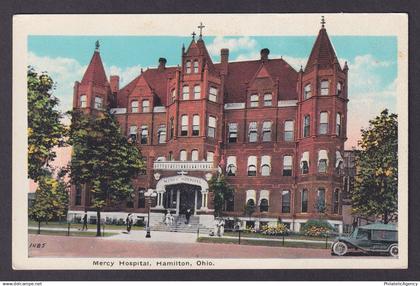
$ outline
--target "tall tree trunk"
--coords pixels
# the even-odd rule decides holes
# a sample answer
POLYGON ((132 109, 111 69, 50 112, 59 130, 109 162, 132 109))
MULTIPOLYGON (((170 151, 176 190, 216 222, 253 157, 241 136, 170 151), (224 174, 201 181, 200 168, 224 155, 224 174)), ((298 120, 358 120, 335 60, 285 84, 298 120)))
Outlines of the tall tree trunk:
POLYGON ((101 227, 100 220, 101 222, 100 214, 100 210, 101 209, 97 208, 97 231, 96 236, 99 237, 101 236, 101 227))
POLYGON ((38 234, 40 234, 41 222, 41 220, 38 220, 38 234))
POLYGON ((388 224, 389 220, 389 218, 388 211, 385 211, 384 214, 383 220, 384 218, 384 224, 388 224))

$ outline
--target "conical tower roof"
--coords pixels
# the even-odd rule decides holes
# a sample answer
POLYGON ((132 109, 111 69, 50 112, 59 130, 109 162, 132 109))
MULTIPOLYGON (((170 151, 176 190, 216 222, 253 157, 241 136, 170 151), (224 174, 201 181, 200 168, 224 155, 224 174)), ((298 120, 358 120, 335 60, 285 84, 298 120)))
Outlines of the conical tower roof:
POLYGON ((319 32, 318 36, 313 47, 305 69, 305 71, 311 70, 314 66, 314 65, 318 64, 320 68, 326 68, 331 67, 338 62, 334 49, 331 43, 326 30, 323 26, 319 32))
POLYGON ((101 86, 109 85, 103 65, 98 49, 96 49, 86 70, 81 82, 81 84, 87 84, 91 82, 95 85, 103 85, 101 86))

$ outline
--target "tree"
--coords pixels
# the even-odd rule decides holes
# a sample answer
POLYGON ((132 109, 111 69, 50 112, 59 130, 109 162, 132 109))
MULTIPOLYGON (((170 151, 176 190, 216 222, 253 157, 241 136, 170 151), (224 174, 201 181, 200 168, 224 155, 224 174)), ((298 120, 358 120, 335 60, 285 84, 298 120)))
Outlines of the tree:
POLYGON ((79 111, 73 111, 69 139, 69 143, 73 148, 73 153, 69 168, 71 181, 74 186, 83 187, 91 194, 91 207, 97 211, 97 236, 100 236, 100 211, 106 207, 115 205, 128 198, 133 190, 131 181, 137 173, 145 167, 139 150, 134 143, 129 143, 127 139, 121 134, 119 124, 115 117, 108 111, 104 111, 97 115, 85 114, 79 111))
POLYGON ((38 222, 38 233, 40 233, 40 225, 42 221, 47 222, 50 220, 58 218, 59 220, 67 214, 69 198, 68 195, 68 189, 65 183, 61 178, 57 179, 53 178, 50 173, 39 178, 38 187, 35 194, 35 200, 33 205, 29 210, 29 217, 38 222))
POLYGON ((387 224, 392 216, 397 215, 398 171, 398 129, 397 114, 389 113, 386 108, 374 119, 369 121, 370 125, 367 129, 362 129, 362 138, 357 144, 363 149, 356 151, 356 174, 355 187, 352 194, 353 213, 366 217, 373 216, 381 216, 384 223, 387 224))
POLYGON ((209 182, 209 192, 213 192, 214 202, 214 216, 217 217, 221 216, 221 214, 227 202, 233 198, 234 190, 231 186, 229 186, 224 175, 221 174, 217 176, 213 176, 209 182))
POLYGON ((61 146, 64 142, 64 138, 66 131, 64 126, 60 121, 63 115, 56 109, 60 101, 52 94, 54 87, 54 81, 45 73, 38 75, 30 66, 27 71, 28 105, 28 177, 37 182, 44 176, 48 174, 49 163, 56 157, 56 153, 52 151, 54 146, 61 146))

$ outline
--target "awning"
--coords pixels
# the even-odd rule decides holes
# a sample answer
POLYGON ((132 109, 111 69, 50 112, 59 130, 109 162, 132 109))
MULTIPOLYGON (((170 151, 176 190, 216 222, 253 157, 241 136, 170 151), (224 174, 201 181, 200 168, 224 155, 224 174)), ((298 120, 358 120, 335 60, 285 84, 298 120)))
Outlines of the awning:
POLYGON ((257 166, 257 157, 255 156, 249 156, 248 159, 248 166, 252 165, 257 166))
POLYGON ((261 161, 261 166, 266 165, 271 166, 271 157, 269 156, 262 156, 261 161))
POLYGON ((246 203, 249 199, 253 199, 255 204, 256 200, 256 191, 254 190, 247 190, 246 193, 246 203))
POLYGON ((302 153, 302 156, 300 161, 301 169, 303 166, 303 162, 305 162, 306 161, 309 167, 309 153, 310 152, 306 151, 302 153))
POLYGON ((344 160, 340 152, 340 151, 337 150, 336 153, 336 166, 334 167, 338 168, 341 162, 342 163, 344 162, 344 160))
POLYGON ((237 164, 236 166, 236 156, 228 156, 227 159, 226 169, 228 172, 229 166, 234 165, 236 169, 237 164))
POLYGON ((318 161, 322 160, 326 160, 328 166, 328 157, 327 150, 319 150, 318 155, 318 161))
POLYGON ((259 194, 259 205, 261 202, 261 200, 266 199, 268 202, 269 204, 269 191, 267 190, 261 190, 259 194))

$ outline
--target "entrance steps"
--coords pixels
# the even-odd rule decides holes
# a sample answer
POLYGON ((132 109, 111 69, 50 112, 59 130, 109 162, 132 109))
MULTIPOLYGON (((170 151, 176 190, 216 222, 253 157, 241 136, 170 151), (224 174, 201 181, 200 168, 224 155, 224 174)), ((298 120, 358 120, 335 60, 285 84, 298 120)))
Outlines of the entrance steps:
POLYGON ((197 233, 199 228, 199 233, 205 234, 209 234, 211 230, 210 228, 206 227, 199 223, 199 216, 191 216, 188 224, 186 224, 186 219, 185 215, 175 215, 174 220, 172 225, 161 221, 151 227, 151 231, 164 231, 169 232, 192 233, 197 233))

